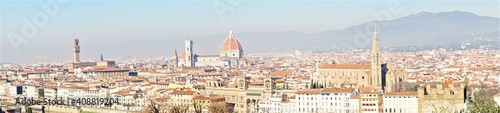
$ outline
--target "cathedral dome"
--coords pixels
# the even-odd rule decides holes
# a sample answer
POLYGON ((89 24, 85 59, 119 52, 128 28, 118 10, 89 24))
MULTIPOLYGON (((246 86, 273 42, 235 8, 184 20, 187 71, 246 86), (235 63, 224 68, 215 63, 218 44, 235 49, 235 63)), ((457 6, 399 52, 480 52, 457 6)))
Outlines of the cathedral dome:
POLYGON ((239 50, 242 51, 243 49, 243 47, 239 40, 235 37, 234 36, 232 32, 232 31, 231 29, 229 37, 224 41, 221 47, 221 51, 235 50, 239 50))

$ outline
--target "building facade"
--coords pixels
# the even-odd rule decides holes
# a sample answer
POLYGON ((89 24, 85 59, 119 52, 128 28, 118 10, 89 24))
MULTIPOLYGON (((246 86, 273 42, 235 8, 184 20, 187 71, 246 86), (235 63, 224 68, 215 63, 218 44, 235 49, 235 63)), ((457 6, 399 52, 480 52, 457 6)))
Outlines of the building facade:
POLYGON ((384 113, 418 113, 418 93, 416 92, 387 92, 389 93, 384 93, 383 98, 383 109, 382 109, 384 113))

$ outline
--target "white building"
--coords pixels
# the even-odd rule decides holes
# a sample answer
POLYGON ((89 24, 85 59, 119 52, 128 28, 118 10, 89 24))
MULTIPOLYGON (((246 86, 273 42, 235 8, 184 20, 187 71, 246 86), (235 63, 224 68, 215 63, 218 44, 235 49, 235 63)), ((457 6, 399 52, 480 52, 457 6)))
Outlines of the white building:
POLYGON ((23 93, 23 87, 20 85, 11 85, 9 88, 9 92, 10 92, 8 96, 14 97, 18 97, 22 95, 23 93))
POLYGON ((497 104, 498 105, 500 106, 500 93, 498 93, 494 95, 493 98, 493 99, 497 104))
POLYGON ((39 86, 37 85, 27 85, 25 86, 25 90, 24 94, 27 98, 31 98, 36 99, 38 96, 37 97, 38 93, 39 86))
POLYGON ((285 97, 283 102, 282 103, 282 111, 286 113, 293 113, 297 112, 297 102, 295 96, 291 97, 285 97))
POLYGON ((69 93, 70 87, 61 87, 57 88, 57 93, 56 91, 58 98, 59 99, 63 98, 62 99, 62 100, 67 101, 68 101, 70 97, 69 93))
POLYGON ((351 88, 324 88, 326 89, 318 90, 308 90, 298 91, 296 95, 298 112, 325 112, 346 113, 350 113, 350 97, 354 95, 357 95, 357 91, 351 88))
POLYGON ((383 95, 383 109, 382 109, 384 113, 418 113, 418 93, 416 92, 388 92, 383 95))
POLYGON ((5 85, 0 85, 0 95, 4 95, 8 96, 10 91, 10 85, 4 84, 5 85))
POLYGON ((350 105, 350 113, 359 113, 359 111, 360 105, 359 107, 360 100, 360 96, 358 95, 355 95, 351 96, 349 101, 350 105))
POLYGON ((44 89, 44 98, 49 99, 56 99, 57 97, 57 87, 55 86, 46 86, 44 89))
POLYGON ((259 113, 282 113, 283 111, 282 100, 283 100, 282 97, 266 97, 268 98, 264 98, 258 103, 259 107, 259 113))

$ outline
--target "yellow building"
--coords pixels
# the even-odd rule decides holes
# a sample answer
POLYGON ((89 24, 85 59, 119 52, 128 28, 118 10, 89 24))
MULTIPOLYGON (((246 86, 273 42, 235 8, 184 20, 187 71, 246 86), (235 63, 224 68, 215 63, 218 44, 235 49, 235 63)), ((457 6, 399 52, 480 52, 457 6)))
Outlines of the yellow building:
POLYGON ((200 106, 201 104, 202 112, 205 113, 209 113, 209 109, 210 109, 209 107, 214 104, 221 104, 226 105, 225 98, 226 97, 216 96, 195 96, 197 97, 193 97, 193 101, 199 104, 200 106))

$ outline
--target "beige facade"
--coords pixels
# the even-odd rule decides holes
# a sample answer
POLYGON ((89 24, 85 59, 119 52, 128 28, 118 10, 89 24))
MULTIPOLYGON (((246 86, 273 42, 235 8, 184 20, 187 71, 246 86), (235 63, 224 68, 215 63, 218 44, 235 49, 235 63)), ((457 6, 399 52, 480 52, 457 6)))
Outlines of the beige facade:
POLYGON ((193 101, 199 104, 200 106, 201 104, 202 112, 205 113, 209 113, 209 107, 213 105, 214 104, 221 104, 226 105, 225 98, 220 96, 197 96, 193 98, 193 101))
POLYGON ((360 113, 379 113, 379 92, 363 91, 361 91, 360 94, 360 105, 359 103, 360 109, 360 113))
POLYGON ((418 112, 421 113, 429 113, 434 111, 436 106, 436 108, 443 108, 449 110, 460 112, 463 108, 465 103, 465 83, 461 83, 459 87, 455 87, 455 85, 453 84, 449 84, 448 87, 443 87, 443 85, 441 84, 436 84, 434 88, 429 84, 423 87, 419 87, 418 92, 418 112))
MULTIPOLYGON (((216 85, 210 85, 212 86, 207 85, 206 90, 208 92, 215 95, 225 97, 227 102, 234 105, 234 111, 240 113, 257 112, 257 106, 261 99, 266 97, 270 97, 276 92, 276 84, 275 86, 276 78, 274 77, 264 77, 264 84, 258 85, 254 85, 250 84, 250 77, 246 76, 236 77, 236 86, 232 87, 228 87, 226 86, 222 87, 218 86, 216 80, 212 80, 209 84, 211 83, 216 85)), ((290 95, 293 95, 298 91, 294 90, 280 90, 279 92, 290 95)))

